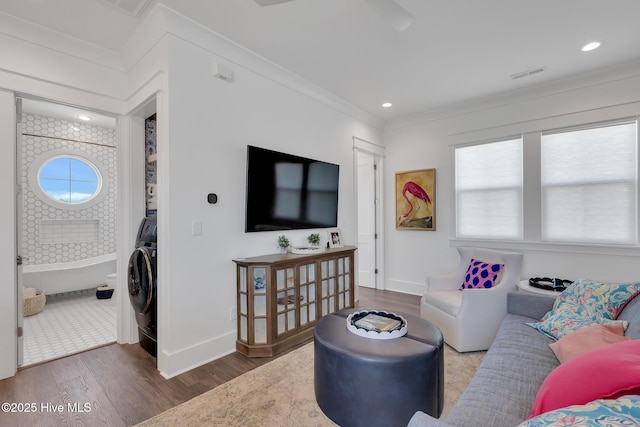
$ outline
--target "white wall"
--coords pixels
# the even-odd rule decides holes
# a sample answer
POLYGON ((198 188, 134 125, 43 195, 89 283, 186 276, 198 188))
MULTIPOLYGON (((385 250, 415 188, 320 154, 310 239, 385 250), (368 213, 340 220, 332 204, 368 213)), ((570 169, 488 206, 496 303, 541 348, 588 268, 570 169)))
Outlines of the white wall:
MULTIPOLYGON (((166 142, 158 141, 158 183, 160 268, 158 274, 161 354, 158 368, 168 377, 235 349, 236 322, 230 320, 230 309, 236 305, 235 265, 231 259, 276 252, 278 232, 244 233, 246 174, 246 148, 249 144, 340 164, 339 226, 343 230, 345 242, 356 243, 352 136, 360 134, 380 140, 381 132, 292 89, 285 87, 240 64, 230 62, 211 52, 211 46, 199 47, 171 35, 168 40, 170 64, 168 74, 168 137, 166 142), (220 62, 233 70, 235 79, 231 83, 215 78, 212 72, 213 62, 220 62), (191 235, 192 221, 202 221, 202 236, 191 235), (207 193, 217 193, 218 204, 206 204, 207 193)), ((293 245, 303 245, 312 230, 286 232, 293 245)), ((321 230, 322 243, 326 243, 325 232, 321 230)))
MULTIPOLYGON (((385 212, 386 288, 417 294, 423 293, 426 275, 449 273, 459 263, 455 245, 483 244, 470 241, 460 242, 453 240, 453 159, 451 146, 458 143, 471 142, 572 125, 632 116, 640 114, 640 62, 569 80, 459 106, 396 120, 387 124, 385 132, 386 157, 385 192, 391 201, 394 196, 394 172, 436 167, 436 232, 395 230, 393 203, 388 203, 385 212)), ((524 253, 523 278, 546 276, 572 279, 585 278, 616 281, 640 281, 640 250, 622 251, 614 248, 593 250, 576 248, 556 252, 532 242, 497 245, 524 253)))
MULTIPOLYGON (((21 165, 22 173, 23 208, 22 221, 23 256, 28 258, 23 265, 49 264, 74 261, 115 253, 116 249, 116 190, 117 186, 116 163, 116 130, 83 123, 76 123, 36 114, 23 113, 22 118, 23 128, 21 165), (54 153, 77 154, 95 162, 103 176, 102 193, 98 202, 84 208, 68 209, 59 205, 53 206, 45 201, 31 186, 30 178, 37 174, 38 162, 55 154, 54 153)), ((105 278, 97 278, 97 284, 105 278)))

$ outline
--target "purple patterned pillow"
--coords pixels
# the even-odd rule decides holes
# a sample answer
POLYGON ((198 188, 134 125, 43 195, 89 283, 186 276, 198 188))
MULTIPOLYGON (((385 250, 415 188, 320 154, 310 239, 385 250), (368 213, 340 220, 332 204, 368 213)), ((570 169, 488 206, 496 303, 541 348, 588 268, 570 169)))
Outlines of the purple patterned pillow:
POLYGON ((504 264, 492 264, 479 260, 471 259, 470 264, 465 275, 465 279, 460 289, 460 290, 467 289, 476 289, 489 288, 493 287, 497 280, 498 276, 504 267, 504 264))

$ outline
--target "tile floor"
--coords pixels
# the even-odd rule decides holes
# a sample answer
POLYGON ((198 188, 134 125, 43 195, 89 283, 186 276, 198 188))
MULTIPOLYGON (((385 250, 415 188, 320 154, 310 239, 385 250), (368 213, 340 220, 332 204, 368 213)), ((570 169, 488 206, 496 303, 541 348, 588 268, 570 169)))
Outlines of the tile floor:
POLYGON ((44 309, 40 313, 24 318, 23 327, 23 366, 29 365, 58 358, 116 341, 116 302, 115 295, 110 299, 100 300, 95 297, 95 289, 48 296, 44 309))

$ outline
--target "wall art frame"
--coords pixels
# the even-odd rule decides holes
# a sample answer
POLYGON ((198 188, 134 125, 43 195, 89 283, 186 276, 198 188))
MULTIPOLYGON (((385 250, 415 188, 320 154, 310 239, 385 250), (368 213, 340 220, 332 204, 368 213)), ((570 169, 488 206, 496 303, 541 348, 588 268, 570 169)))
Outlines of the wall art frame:
POLYGON ((341 230, 338 228, 328 228, 327 231, 329 247, 332 248, 339 248, 344 246, 343 241, 341 230))
POLYGON ((396 229, 401 230, 413 230, 436 231, 436 168, 396 172, 395 175, 395 195, 396 229))

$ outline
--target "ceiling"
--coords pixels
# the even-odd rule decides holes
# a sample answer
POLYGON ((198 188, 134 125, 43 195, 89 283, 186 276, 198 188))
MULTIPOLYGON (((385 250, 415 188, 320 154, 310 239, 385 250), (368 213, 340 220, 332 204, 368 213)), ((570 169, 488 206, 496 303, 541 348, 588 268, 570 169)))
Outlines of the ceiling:
POLYGON ((403 32, 397 32, 372 11, 364 0, 298 0, 262 8, 252 0, 66 0, 63 11, 59 0, 1 0, 0 10, 116 52, 122 48, 139 23, 157 3, 161 3, 213 30, 278 65, 384 120, 395 118, 551 81, 640 59, 640 0, 529 0, 399 0, 395 1, 415 17, 415 22, 403 32), (137 4, 141 11, 137 14, 112 5, 118 1, 137 4), (582 52, 581 47, 594 39, 602 43, 600 48, 590 52, 582 52), (513 80, 512 75, 541 68, 545 71, 513 80), (394 103, 389 109, 381 106, 385 102, 394 103))

